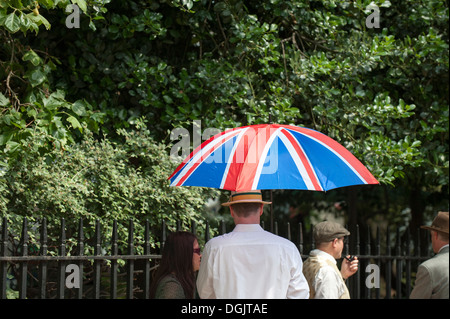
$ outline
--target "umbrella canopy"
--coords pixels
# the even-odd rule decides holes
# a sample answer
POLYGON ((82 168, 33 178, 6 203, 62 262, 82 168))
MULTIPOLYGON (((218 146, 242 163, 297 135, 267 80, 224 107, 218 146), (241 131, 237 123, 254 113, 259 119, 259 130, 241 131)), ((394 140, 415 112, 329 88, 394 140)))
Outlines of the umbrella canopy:
POLYGON ((212 137, 195 149, 177 168, 169 178, 171 186, 199 186, 238 191, 244 190, 283 189, 297 189, 321 191, 326 191, 336 188, 354 185, 371 184, 378 184, 378 182, 362 163, 342 145, 320 132, 307 128, 289 125, 267 124, 246 126, 227 130, 212 137))

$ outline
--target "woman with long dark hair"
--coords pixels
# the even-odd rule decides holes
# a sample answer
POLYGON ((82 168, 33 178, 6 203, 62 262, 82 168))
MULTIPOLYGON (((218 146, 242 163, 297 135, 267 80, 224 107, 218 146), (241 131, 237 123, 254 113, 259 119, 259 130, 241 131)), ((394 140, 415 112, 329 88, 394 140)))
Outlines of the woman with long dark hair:
POLYGON ((163 249, 161 262, 150 289, 150 297, 158 299, 190 299, 194 298, 195 292, 195 272, 199 270, 201 254, 198 241, 195 235, 189 232, 179 231, 169 235, 163 249))

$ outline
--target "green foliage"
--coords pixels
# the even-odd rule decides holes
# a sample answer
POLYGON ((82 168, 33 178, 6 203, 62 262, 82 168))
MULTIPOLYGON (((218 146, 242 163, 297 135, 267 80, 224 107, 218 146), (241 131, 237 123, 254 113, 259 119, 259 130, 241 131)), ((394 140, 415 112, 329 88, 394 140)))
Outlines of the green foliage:
MULTIPOLYGON (((2 116, 0 120, 0 146, 7 157, 15 157, 19 146, 25 138, 33 134, 36 130, 45 132, 53 138, 52 144, 57 148, 62 147, 80 137, 82 133, 82 123, 86 124, 91 130, 97 131, 99 126, 102 122, 104 114, 94 109, 91 104, 84 99, 78 99, 73 102, 66 99, 66 92, 55 88, 50 84, 53 72, 62 64, 59 58, 51 55, 45 50, 34 49, 27 45, 25 39, 20 36, 13 35, 17 30, 7 23, 11 20, 20 22, 19 29, 26 35, 29 30, 39 31, 38 26, 28 21, 25 17, 42 17, 48 30, 50 26, 47 20, 39 14, 39 2, 10 2, 6 5, 4 1, 0 3, 0 26, 4 26, 0 31, 2 56, 0 74, 1 83, 0 100, 0 109, 2 116), (12 9, 13 13, 7 13, 12 9), (12 16, 16 18, 8 18, 12 16)), ((41 5, 52 8, 56 5, 53 1, 41 1, 41 5)), ((60 6, 68 4, 67 0, 58 4, 60 6)))
MULTIPOLYGON (((362 161, 382 184, 402 188, 411 196, 411 210, 418 191, 430 198, 445 198, 448 207, 449 161, 448 151, 449 113, 448 3, 444 1, 304 1, 180 0, 140 1, 0 1, 0 209, 13 208, 12 197, 2 195, 10 190, 5 181, 15 160, 21 163, 30 155, 24 147, 40 135, 39 149, 34 160, 84 145, 87 136, 106 147, 118 147, 127 131, 130 135, 139 118, 146 117, 153 141, 167 141, 167 132, 176 127, 191 127, 193 120, 202 120, 202 127, 223 129, 241 125, 271 122, 304 126, 319 130, 343 144, 362 161), (81 7, 80 29, 67 29, 64 23, 69 14, 65 9, 70 2, 81 7), (372 3, 380 7, 380 28, 368 28, 365 22, 371 11, 365 8, 372 3)), ((110 215, 137 209, 146 211, 143 198, 115 203, 116 198, 128 198, 124 189, 137 189, 131 174, 128 181, 102 180, 112 197, 102 197, 100 189, 88 203, 91 213, 101 214, 111 207, 110 215)), ((81 189, 91 189, 81 184, 77 197, 70 197, 71 191, 64 186, 65 193, 80 213, 84 204, 81 189)), ((130 162, 118 156, 117 171, 134 169, 130 162)), ((169 172, 165 162, 158 162, 157 166, 145 169, 169 172)), ((70 210, 53 195, 52 201, 58 209, 70 210)), ((25 195, 32 204, 39 198, 29 192, 25 195)), ((22 207, 31 215, 33 205, 22 207)), ((188 189, 186 195, 196 191, 188 189)))
MULTIPOLYGON (((59 148, 43 153, 53 138, 45 132, 36 133, 23 140, 21 158, 14 160, 3 175, 8 190, 3 196, 7 198, 6 214, 10 219, 9 224, 13 225, 15 234, 20 234, 19 223, 16 216, 29 216, 32 222, 39 222, 45 216, 55 240, 59 237, 59 225, 61 217, 65 219, 69 233, 76 234, 78 220, 82 218, 86 226, 90 225, 91 230, 87 232, 87 238, 92 238, 96 219, 100 220, 103 234, 111 234, 112 222, 115 218, 121 226, 118 237, 125 242, 127 238, 127 228, 129 220, 134 220, 136 232, 141 235, 137 240, 143 242, 143 227, 147 219, 156 236, 161 232, 161 221, 165 221, 170 230, 175 230, 177 220, 186 228, 193 222, 197 223, 200 233, 204 233, 204 198, 217 196, 215 190, 198 188, 193 189, 169 187, 167 178, 176 166, 169 158, 169 149, 167 145, 155 142, 150 136, 149 130, 145 128, 144 122, 139 120, 134 130, 119 130, 120 142, 112 142, 105 138, 96 140, 91 132, 84 126, 84 139, 79 143, 68 145, 65 149, 59 148)), ((153 237, 152 245, 159 241, 157 237, 153 237)))
MULTIPOLYGON (((430 184, 448 185, 448 149, 443 141, 448 130, 448 88, 448 48, 446 18, 447 7, 440 2, 429 3, 418 9, 425 16, 438 18, 422 20, 419 29, 407 22, 411 17, 397 13, 403 6, 385 2, 379 4, 384 25, 381 29, 367 29, 365 23, 367 2, 341 2, 329 1, 311 4, 293 1, 268 1, 262 2, 220 1, 210 5, 203 1, 191 7, 195 14, 177 10, 162 3, 145 6, 131 5, 109 6, 109 32, 94 35, 103 45, 83 48, 85 33, 73 34, 77 39, 65 54, 72 54, 71 67, 83 81, 83 86, 68 84, 70 95, 85 96, 98 102, 100 109, 108 115, 105 130, 110 126, 126 127, 142 114, 155 120, 153 131, 161 137, 172 127, 189 126, 193 120, 201 118, 203 127, 227 128, 241 125, 267 122, 290 123, 312 127, 329 135, 345 145, 363 161, 382 183, 393 185, 404 177, 415 178, 417 172, 408 168, 418 168, 425 171, 430 184), (92 70, 97 70, 101 82, 95 80, 92 70), (437 141, 430 144, 426 140, 437 141)), ((418 18, 409 6, 407 12, 418 18)))
POLYGON ((89 27, 95 30, 94 20, 102 19, 102 13, 106 12, 105 5, 111 1, 109 0, 41 0, 37 1, 33 0, 18 0, 10 1, 2 0, 0 3, 0 26, 4 26, 7 31, 14 33, 21 31, 25 34, 29 31, 34 31, 37 36, 41 25, 43 25, 47 31, 51 28, 51 24, 42 13, 48 10, 52 10, 56 8, 63 9, 70 13, 71 9, 67 9, 68 5, 77 5, 82 12, 88 16, 90 20, 89 27))

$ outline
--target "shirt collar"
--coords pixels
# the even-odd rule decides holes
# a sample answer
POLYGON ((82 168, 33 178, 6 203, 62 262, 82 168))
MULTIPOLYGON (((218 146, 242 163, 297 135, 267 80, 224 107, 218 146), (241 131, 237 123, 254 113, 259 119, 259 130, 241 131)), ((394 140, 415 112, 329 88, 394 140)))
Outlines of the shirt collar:
POLYGON ((233 230, 233 232, 251 232, 264 231, 262 227, 258 224, 237 224, 233 230))
POLYGON ((331 261, 335 263, 337 263, 335 258, 331 255, 323 251, 318 249, 315 249, 310 252, 310 256, 315 256, 330 260, 331 261))
POLYGON ((447 248, 448 250, 449 244, 447 244, 445 245, 440 248, 438 253, 439 253, 445 248, 447 248))

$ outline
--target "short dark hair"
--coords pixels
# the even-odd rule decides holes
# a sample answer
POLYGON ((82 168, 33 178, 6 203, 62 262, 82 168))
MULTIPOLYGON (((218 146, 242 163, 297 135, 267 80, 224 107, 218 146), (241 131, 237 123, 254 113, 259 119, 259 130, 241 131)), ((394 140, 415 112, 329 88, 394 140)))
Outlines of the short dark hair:
POLYGON ((259 212, 263 204, 259 203, 240 203, 238 204, 233 204, 232 207, 234 213, 239 217, 248 217, 259 212))

